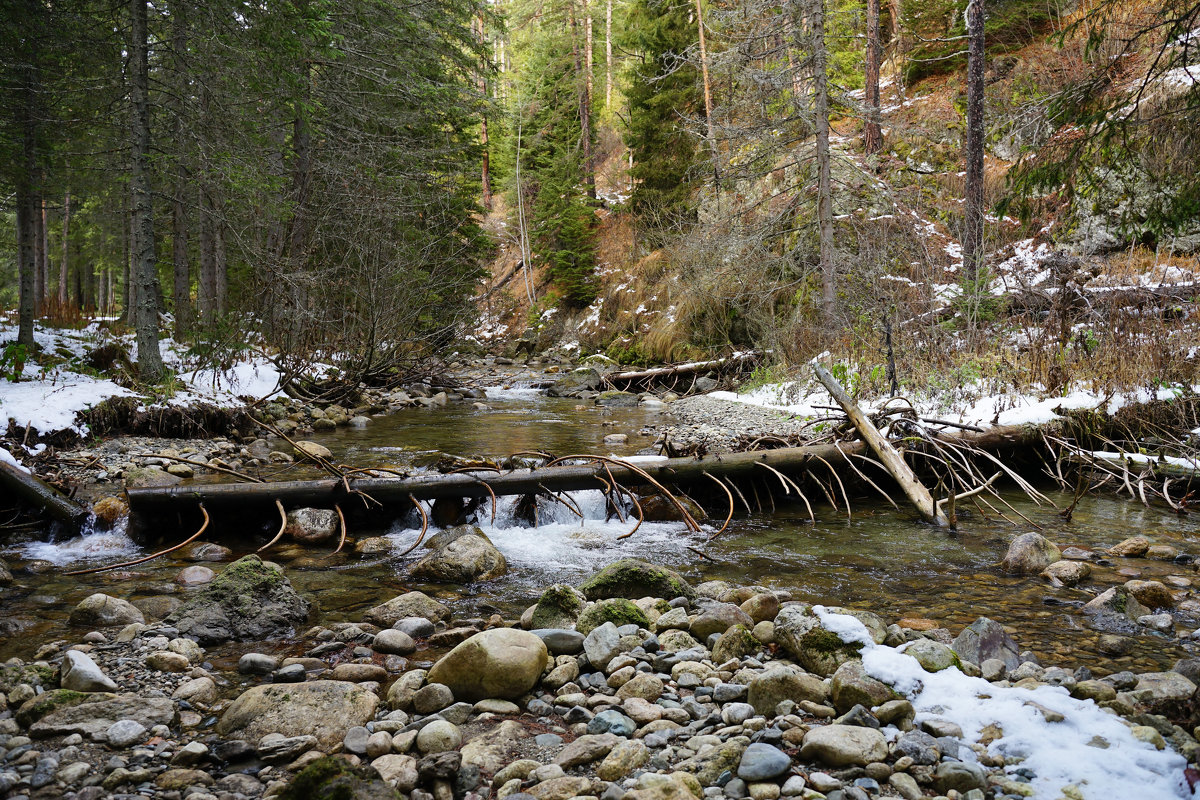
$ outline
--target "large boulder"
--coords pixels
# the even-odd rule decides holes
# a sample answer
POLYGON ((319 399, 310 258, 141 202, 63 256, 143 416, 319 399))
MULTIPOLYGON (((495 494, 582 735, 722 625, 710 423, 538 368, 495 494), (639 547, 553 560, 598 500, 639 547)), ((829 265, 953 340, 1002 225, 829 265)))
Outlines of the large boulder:
POLYGON ((327 680, 318 680, 301 683, 264 684, 250 688, 233 701, 222 715, 215 730, 222 737, 256 742, 269 733, 279 733, 285 737, 314 736, 322 749, 328 751, 342 742, 350 728, 364 725, 373 719, 379 699, 375 694, 353 683, 327 680))
POLYGON ((232 563, 212 581, 168 616, 166 621, 176 627, 182 635, 188 636, 205 645, 230 641, 260 641, 288 636, 308 617, 310 604, 295 591, 279 566, 251 554, 232 563))
POLYGON ((459 536, 421 559, 409 570, 413 577, 431 581, 449 583, 464 583, 481 580, 487 580, 502 576, 507 572, 507 563, 503 555, 482 533, 478 532, 459 536))
POLYGON ((385 628, 392 627, 398 620, 410 618, 422 618, 435 623, 449 618, 451 613, 449 608, 420 591, 413 591, 396 597, 364 612, 363 621, 385 628))
POLYGON ((681 595, 693 600, 696 596, 695 590, 678 572, 637 559, 630 558, 620 560, 605 567, 580 584, 579 589, 590 600, 613 598, 637 599, 648 596, 670 599, 681 595))
POLYGON ((1140 603, 1125 586, 1110 588, 1088 602, 1082 609, 1083 613, 1091 617, 1093 626, 1103 630, 1111 630, 1121 632, 1132 632, 1137 630, 1136 622, 1139 617, 1149 614, 1150 610, 1140 603))
POLYGON ((63 700, 74 704, 62 706, 44 715, 30 726, 29 735, 34 738, 80 734, 86 738, 100 739, 115 722, 122 720, 133 720, 148 729, 158 725, 172 725, 176 717, 175 703, 167 697, 148 697, 131 694, 121 695, 100 693, 82 696, 87 699, 77 703, 79 696, 64 695, 63 700))
POLYGON ((472 702, 492 698, 510 699, 519 697, 532 689, 540 678, 549 660, 548 650, 541 638, 529 632, 510 628, 497 628, 478 633, 456 646, 431 668, 427 677, 428 683, 440 683, 450 688, 455 699, 472 702))
POLYGON ((1030 532, 1016 537, 1010 544, 1001 566, 1007 573, 1038 575, 1051 564, 1061 560, 1061 553, 1058 547, 1038 533, 1030 532))
POLYGON ((692 620, 689 627, 692 634, 697 640, 704 642, 714 633, 722 634, 735 625, 741 624, 749 628, 753 628, 754 622, 750 616, 738 606, 730 603, 711 603, 701 607, 701 613, 692 620))
POLYGON ((789 666, 778 665, 770 667, 752 679, 749 684, 747 700, 758 714, 773 718, 778 703, 788 700, 798 703, 804 700, 825 705, 828 701, 829 691, 824 682, 816 676, 789 666))
POLYGON ((776 618, 774 633, 776 642, 795 657, 796 661, 808 671, 826 677, 831 676, 842 664, 859 658, 863 644, 844 642, 837 634, 823 628, 819 619, 805 605, 783 607, 776 618))
POLYGON ((980 617, 957 636, 950 647, 963 659, 978 665, 989 659, 997 659, 1003 662, 1007 670, 1014 670, 1019 666, 1018 645, 1000 624, 986 617, 980 617))
POLYGON ((840 712, 845 713, 856 705, 861 705, 869 709, 899 698, 891 687, 867 674, 861 661, 854 660, 842 664, 832 676, 830 687, 834 707, 840 712))
POLYGON ((82 600, 72 611, 68 620, 74 626, 105 627, 146 622, 143 613, 127 601, 101 593, 95 593, 82 600))
POLYGON ((586 605, 586 598, 577 590, 565 584, 554 584, 543 592, 534 608, 531 618, 533 629, 552 629, 571 628, 586 605))
POLYGON ((546 390, 546 394, 551 397, 561 397, 573 395, 581 391, 594 390, 601 386, 602 376, 596 369, 589 367, 581 367, 565 374, 557 380, 546 390))

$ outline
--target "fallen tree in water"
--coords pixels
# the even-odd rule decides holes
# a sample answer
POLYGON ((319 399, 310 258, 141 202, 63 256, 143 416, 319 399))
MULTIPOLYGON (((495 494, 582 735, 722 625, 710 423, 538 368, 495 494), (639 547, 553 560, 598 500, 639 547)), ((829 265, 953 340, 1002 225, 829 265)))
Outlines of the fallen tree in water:
POLYGON ((6 495, 10 495, 25 505, 39 509, 52 519, 66 525, 73 531, 77 531, 89 514, 87 509, 71 500, 32 473, 0 459, 0 486, 6 495))

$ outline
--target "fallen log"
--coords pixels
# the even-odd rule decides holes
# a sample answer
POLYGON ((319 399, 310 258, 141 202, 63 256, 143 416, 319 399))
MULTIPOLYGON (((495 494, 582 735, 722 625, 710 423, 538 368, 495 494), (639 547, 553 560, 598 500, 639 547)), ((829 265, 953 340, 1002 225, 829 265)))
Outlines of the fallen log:
POLYGON ((89 515, 87 509, 69 499, 33 474, 0 459, 0 485, 6 492, 18 498, 27 504, 42 510, 51 518, 77 529, 89 515))
POLYGON ((690 375, 697 375, 713 370, 721 370, 736 366, 740 369, 758 362, 760 355, 754 352, 736 353, 727 358, 681 364, 606 375, 604 380, 611 384, 622 383, 627 384, 642 381, 651 381, 690 375))
MULTIPOLYGON (((420 500, 490 496, 489 489, 497 495, 529 494, 547 490, 558 492, 605 488, 613 479, 625 486, 646 486, 654 481, 671 484, 701 482, 706 471, 729 477, 761 477, 757 464, 765 464, 781 471, 796 470, 820 459, 841 459, 838 447, 831 444, 763 451, 637 461, 635 467, 623 466, 618 462, 522 469, 500 474, 481 470, 472 473, 426 474, 405 478, 362 477, 350 480, 328 479, 266 483, 219 483, 182 486, 131 488, 127 492, 132 515, 156 513, 203 503, 211 510, 252 507, 273 508, 277 500, 290 507, 306 505, 330 508, 348 497, 347 485, 354 494, 362 492, 380 503, 397 508, 411 505, 410 497, 420 500)), ((861 454, 867 449, 863 442, 841 443, 840 453, 861 454)))
POLYGON ((929 491, 917 478, 902 456, 878 430, 830 373, 818 364, 814 364, 814 370, 818 378, 842 408, 852 423, 886 469, 925 520, 939 526, 949 526, 949 520, 934 501, 929 491))

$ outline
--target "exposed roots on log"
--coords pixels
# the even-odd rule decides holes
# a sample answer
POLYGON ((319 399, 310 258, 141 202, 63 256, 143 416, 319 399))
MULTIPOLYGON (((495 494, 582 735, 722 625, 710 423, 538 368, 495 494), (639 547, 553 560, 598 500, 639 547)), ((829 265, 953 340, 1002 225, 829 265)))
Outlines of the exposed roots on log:
POLYGON ((423 540, 428 530, 428 516, 419 502, 410 493, 409 498, 421 516, 422 522, 422 526, 417 540, 407 549, 403 552, 399 554, 401 557, 407 555, 419 546, 423 540))
POLYGON ((731 520, 734 513, 734 499, 732 494, 726 485, 721 481, 710 473, 706 471, 702 474, 715 482, 724 490, 728 498, 729 508, 727 516, 725 521, 721 528, 709 536, 709 541, 719 535, 726 530, 731 520))
POLYGON ((340 537, 338 547, 329 555, 334 555, 341 552, 345 544, 347 536, 347 524, 343 513, 339 504, 335 504, 334 508, 339 519, 340 527, 340 537))
POLYGON ((282 503, 278 499, 275 502, 280 514, 281 522, 278 532, 271 540, 255 551, 262 553, 276 543, 283 535, 287 525, 287 521, 286 512, 282 503))

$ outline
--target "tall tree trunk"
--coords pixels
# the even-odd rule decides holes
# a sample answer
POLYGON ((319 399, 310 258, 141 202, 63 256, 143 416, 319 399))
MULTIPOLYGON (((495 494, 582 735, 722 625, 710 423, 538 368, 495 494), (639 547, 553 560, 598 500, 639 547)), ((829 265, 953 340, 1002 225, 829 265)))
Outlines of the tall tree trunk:
POLYGON ((966 166, 965 215, 962 246, 964 272, 963 276, 968 291, 975 292, 983 259, 984 93, 985 60, 984 39, 984 0, 969 0, 967 10, 968 46, 967 91, 967 124, 965 154, 966 166))
POLYGON ((712 96, 707 54, 706 40, 703 15, 702 0, 695 0, 696 17, 704 99, 706 119, 708 145, 711 153, 714 179, 719 177, 719 170, 714 129, 712 96))
POLYGON ((835 302, 836 281, 833 258, 833 224, 829 132, 827 53, 825 38, 825 9, 824 0, 814 0, 811 19, 814 74, 816 141, 816 154, 818 173, 818 197, 817 210, 819 230, 819 257, 822 285, 822 311, 827 333, 832 333, 835 316, 835 302))
POLYGON ((130 183, 135 245, 133 275, 137 288, 137 302, 134 316, 138 355, 138 375, 144 382, 155 383, 161 380, 164 369, 158 340, 157 283, 152 197, 150 183, 150 144, 147 0, 130 0, 131 38, 129 65, 131 100, 131 168, 130 183))
POLYGON ((202 185, 199 194, 200 202, 198 307, 201 319, 205 325, 210 325, 215 321, 216 307, 215 252, 213 231, 214 223, 210 188, 202 185))
MULTIPOLYGON (((584 71, 584 64, 580 58, 578 35, 578 23, 575 13, 574 0, 572 0, 571 11, 572 51, 576 76, 585 78, 579 84, 578 109, 581 126, 582 154, 582 167, 589 197, 595 199, 596 195, 592 155, 591 112, 591 75, 581 75, 584 71)), ((589 13, 588 0, 583 0, 583 7, 585 15, 589 13)), ((590 36, 586 42, 590 50, 590 36)))
POLYGON ((612 103, 613 73, 612 32, 612 20, 613 0, 606 0, 606 28, 605 32, 606 68, 605 107, 606 114, 610 111, 612 103))
POLYGON ((39 193, 35 198, 34 242, 35 285, 34 289, 35 301, 35 313, 41 315, 45 313, 45 302, 47 294, 46 240, 45 231, 46 211, 44 198, 39 193))
POLYGON ((864 130, 864 149, 867 155, 877 153, 882 145, 880 121, 880 61, 881 57, 880 34, 880 0, 867 0, 867 34, 865 68, 865 82, 866 120, 864 130))
POLYGON ((228 270, 224 220, 220 217, 214 230, 214 288, 216 311, 217 315, 224 315, 228 309, 228 270))
POLYGON ((61 309, 67 309, 69 292, 68 293, 69 277, 68 260, 69 238, 70 204, 70 193, 69 188, 64 194, 64 203, 62 225, 62 252, 59 269, 58 294, 58 302, 61 309))
POLYGON ((192 327, 191 280, 188 234, 188 206, 187 202, 188 176, 185 144, 183 99, 187 90, 187 2, 176 0, 170 6, 172 21, 172 46, 174 73, 174 96, 171 102, 172 121, 171 119, 172 145, 175 149, 174 172, 174 186, 172 194, 172 238, 174 333, 176 340, 183 341, 189 336, 192 327))
MULTIPOLYGON (((492 192, 490 178, 490 162, 487 113, 486 106, 484 112, 481 116, 481 125, 480 136, 482 152, 481 177, 481 185, 482 201, 484 209, 490 211, 492 207, 492 192)), ((478 82, 478 88, 482 99, 485 105, 488 99, 487 64, 481 66, 478 82)), ((478 39, 485 53, 487 52, 485 22, 483 16, 479 15, 476 21, 478 39)))

